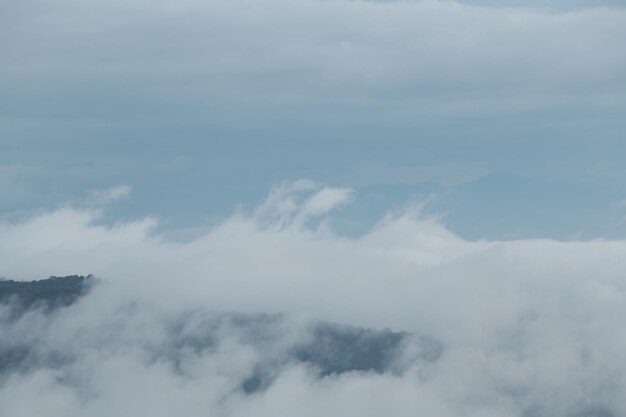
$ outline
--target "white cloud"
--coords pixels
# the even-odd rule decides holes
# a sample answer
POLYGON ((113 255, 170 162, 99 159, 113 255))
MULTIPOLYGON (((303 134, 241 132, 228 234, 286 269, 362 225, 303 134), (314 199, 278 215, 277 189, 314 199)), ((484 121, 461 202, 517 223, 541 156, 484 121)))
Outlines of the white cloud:
POLYGON ((278 187, 263 206, 265 216, 237 214, 190 243, 173 243, 151 232, 154 221, 148 219, 107 227, 96 224, 93 212, 65 208, 20 222, 0 225, 0 260, 5 277, 32 278, 75 273, 94 273, 104 280, 83 302, 47 319, 34 315, 4 329, 2 344, 24 342, 50 353, 64 352, 68 359, 58 368, 15 374, 0 385, 0 412, 14 416, 46 416, 163 415, 306 415, 394 415, 481 416, 526 415, 534 410, 542 415, 620 415, 626 412, 625 345, 621 330, 626 312, 626 284, 622 276, 626 266, 626 241, 563 242, 548 240, 495 241, 465 241, 432 220, 403 215, 389 216, 361 238, 335 236, 326 226, 313 228, 297 220, 301 211, 318 215, 346 199, 347 193, 307 181, 278 187), (237 384, 254 370, 262 357, 271 364, 303 330, 299 317, 319 318, 341 323, 408 330, 442 344, 441 357, 429 360, 409 356, 400 375, 356 373, 319 379, 313 372, 297 364, 275 367, 276 379, 267 390, 247 397, 236 390, 237 384), (213 346, 200 349, 193 342, 215 322, 201 311, 284 312, 289 318, 281 330, 270 334, 263 343, 249 344, 237 328, 218 327, 213 346), (187 339, 169 360, 158 352, 168 351, 172 328, 187 339), (270 217, 270 206, 278 212, 270 217))
POLYGON ((349 200, 352 190, 344 188, 328 188, 324 188, 316 194, 308 198, 304 203, 303 212, 307 215, 322 215, 327 213, 338 205, 346 203, 349 200))
POLYGON ((310 180, 301 180, 294 182, 285 183, 274 188, 264 203, 255 210, 255 217, 260 221, 270 225, 275 228, 297 225, 301 226, 311 219, 326 214, 333 209, 349 201, 352 190, 347 188, 323 187, 310 180))

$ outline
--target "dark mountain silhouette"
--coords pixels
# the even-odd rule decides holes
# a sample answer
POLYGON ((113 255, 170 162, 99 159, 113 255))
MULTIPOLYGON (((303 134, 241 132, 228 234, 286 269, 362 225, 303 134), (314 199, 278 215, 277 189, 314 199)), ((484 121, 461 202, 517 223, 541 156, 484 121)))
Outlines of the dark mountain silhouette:
POLYGON ((33 281, 19 281, 0 279, 0 304, 8 304, 12 307, 14 315, 19 315, 26 310, 33 308, 42 308, 46 310, 51 310, 70 305, 87 292, 95 278, 91 275, 83 276, 74 275, 70 276, 60 277, 51 276, 50 278, 33 281))

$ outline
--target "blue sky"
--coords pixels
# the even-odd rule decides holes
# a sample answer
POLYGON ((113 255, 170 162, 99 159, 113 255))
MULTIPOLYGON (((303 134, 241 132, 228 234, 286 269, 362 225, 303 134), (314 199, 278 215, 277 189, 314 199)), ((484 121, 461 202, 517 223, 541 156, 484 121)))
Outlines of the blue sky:
POLYGON ((117 2, 27 1, 5 7, 0 51, 5 64, 0 71, 0 176, 2 216, 10 219, 65 204, 84 205, 95 192, 124 184, 132 188, 129 196, 108 206, 104 222, 154 215, 169 234, 182 236, 211 226, 240 206, 251 211, 274 185, 303 178, 355 190, 352 201, 333 216, 333 225, 340 233, 359 234, 389 211, 418 204, 464 238, 510 239, 546 236, 559 239, 621 238, 626 235, 626 170, 623 166, 626 99, 626 13, 621 2, 468 1, 464 3, 428 1, 390 2, 251 1, 117 2))

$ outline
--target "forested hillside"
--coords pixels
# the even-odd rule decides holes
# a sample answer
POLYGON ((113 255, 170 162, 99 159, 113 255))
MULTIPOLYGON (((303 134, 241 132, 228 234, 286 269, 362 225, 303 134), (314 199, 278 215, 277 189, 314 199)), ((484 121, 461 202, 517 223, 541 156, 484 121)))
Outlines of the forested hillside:
POLYGON ((0 304, 9 304, 17 310, 20 311, 35 307, 40 307, 46 309, 53 309, 69 305, 74 302, 87 291, 94 279, 92 275, 83 276, 75 275, 70 276, 60 277, 51 276, 50 278, 33 281, 20 281, 0 279, 0 304))

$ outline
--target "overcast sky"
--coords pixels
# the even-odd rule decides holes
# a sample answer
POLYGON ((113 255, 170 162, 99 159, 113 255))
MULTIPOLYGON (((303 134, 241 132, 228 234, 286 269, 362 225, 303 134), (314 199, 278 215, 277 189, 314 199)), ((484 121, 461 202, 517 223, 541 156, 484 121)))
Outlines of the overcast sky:
POLYGON ((358 235, 390 209, 415 203, 443 216, 447 225, 468 239, 546 237, 565 239, 625 236, 626 170, 623 166, 626 92, 626 16, 621 1, 339 1, 298 0, 72 1, 25 0, 2 3, 0 34, 0 159, 1 213, 10 217, 69 203, 82 204, 91 193, 117 186, 132 187, 131 196, 110 208, 110 220, 151 214, 160 218, 163 229, 177 230, 209 227, 241 205, 250 208, 259 203, 270 188, 286 180, 307 179, 356 190, 352 205, 336 215, 336 228, 358 235))

